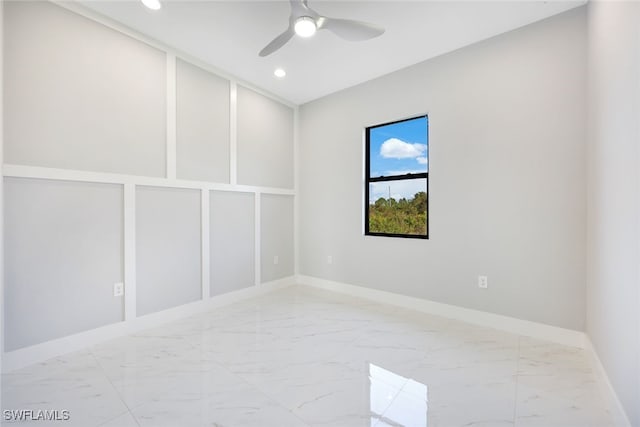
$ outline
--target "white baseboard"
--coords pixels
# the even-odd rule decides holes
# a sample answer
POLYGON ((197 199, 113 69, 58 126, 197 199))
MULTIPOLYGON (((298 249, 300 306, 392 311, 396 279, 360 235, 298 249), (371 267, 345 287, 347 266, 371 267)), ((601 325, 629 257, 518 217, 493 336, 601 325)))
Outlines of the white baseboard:
POLYGON ((573 347, 585 348, 585 334, 582 332, 524 320, 432 301, 369 288, 302 275, 297 275, 297 283, 388 304, 475 324, 517 334, 541 339, 573 347))
POLYGON ((631 424, 621 403, 598 356, 597 352, 588 335, 586 338, 586 347, 588 355, 590 359, 592 369, 595 375, 600 390, 613 420, 614 426, 625 427, 631 427, 631 424))
POLYGON ((237 302, 254 297, 279 289, 293 285, 295 281, 293 276, 265 283, 236 291, 187 304, 143 316, 79 333, 2 354, 2 372, 6 373, 71 352, 84 349, 96 344, 143 330, 159 326, 163 324, 237 302))

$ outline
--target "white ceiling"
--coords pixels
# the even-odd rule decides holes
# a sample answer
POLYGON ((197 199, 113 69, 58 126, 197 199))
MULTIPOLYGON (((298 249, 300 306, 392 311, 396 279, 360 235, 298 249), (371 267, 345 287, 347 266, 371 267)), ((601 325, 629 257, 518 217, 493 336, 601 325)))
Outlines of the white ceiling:
POLYGON ((147 10, 138 0, 113 0, 109 1, 79 0, 82 4, 110 18, 201 60, 215 67, 296 104, 301 104, 371 79, 584 4, 586 0, 528 1, 511 0, 495 1, 372 1, 368 0, 346 1, 309 0, 309 6, 325 16, 367 21, 386 27, 386 32, 380 38, 362 42, 346 42, 325 30, 308 39, 294 38, 276 53, 264 58, 257 56, 260 50, 288 26, 289 1, 212 1, 164 0, 160 11, 147 10), (276 67, 282 67, 288 72, 285 79, 276 79, 272 73, 276 67))

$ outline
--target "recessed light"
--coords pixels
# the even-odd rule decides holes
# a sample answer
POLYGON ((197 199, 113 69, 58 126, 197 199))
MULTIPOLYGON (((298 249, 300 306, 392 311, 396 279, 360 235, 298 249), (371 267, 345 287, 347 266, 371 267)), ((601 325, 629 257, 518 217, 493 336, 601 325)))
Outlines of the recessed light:
POLYGON ((283 78, 286 76, 286 72, 285 70, 281 68, 277 68, 274 72, 274 75, 278 78, 283 78))
POLYGON ((305 38, 314 35, 317 29, 316 23, 314 19, 310 17, 306 16, 302 16, 297 19, 294 26, 294 29, 297 35, 305 38))
POLYGON ((148 8, 152 10, 158 10, 161 8, 161 4, 159 0, 141 0, 144 5, 148 8))

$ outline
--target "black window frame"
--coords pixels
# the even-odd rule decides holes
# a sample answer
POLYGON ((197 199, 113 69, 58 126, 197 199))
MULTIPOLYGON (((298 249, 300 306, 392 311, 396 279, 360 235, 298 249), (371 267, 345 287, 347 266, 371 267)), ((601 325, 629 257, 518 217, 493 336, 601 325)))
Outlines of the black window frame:
MULTIPOLYGON (((365 198, 364 196, 365 206, 364 213, 365 227, 364 232, 365 236, 398 237, 428 240, 430 231, 429 222, 430 215, 429 212, 429 175, 428 171, 423 173, 410 173, 401 175, 383 176, 371 178, 370 173, 371 159, 370 144, 370 138, 371 130, 377 128, 404 122, 422 118, 426 119, 427 125, 427 141, 429 141, 428 135, 430 126, 429 121, 428 114, 422 114, 416 116, 371 126, 365 128, 365 198), (369 228, 370 184, 377 182, 409 180, 415 179, 426 179, 426 235, 391 233, 370 232, 369 228)), ((429 148, 427 148, 427 159, 429 159, 429 148)))

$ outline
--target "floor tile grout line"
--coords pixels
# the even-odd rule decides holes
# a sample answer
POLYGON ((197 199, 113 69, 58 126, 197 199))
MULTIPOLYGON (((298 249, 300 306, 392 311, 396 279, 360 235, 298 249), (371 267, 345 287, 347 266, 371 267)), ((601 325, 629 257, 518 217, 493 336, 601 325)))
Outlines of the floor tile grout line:
MULTIPOLYGON (((100 368, 103 374, 115 392, 118 397, 127 409, 127 411, 131 416, 137 425, 140 426, 140 424, 121 394, 117 389, 106 372, 106 371, 92 350, 89 350, 89 352, 97 364, 100 368)), ((107 421, 101 425, 105 424, 110 421, 123 415, 123 413, 112 419, 107 421)))
MULTIPOLYGON (((255 384, 254 384, 249 381, 243 376, 230 370, 225 364, 215 360, 208 360, 207 362, 225 371, 232 376, 237 378, 241 381, 246 385, 250 387, 258 393, 277 404, 280 407, 293 416, 305 425, 309 427, 312 426, 302 419, 285 405, 276 398, 268 394, 255 384)), ((206 399, 211 398, 208 395, 206 399)))

